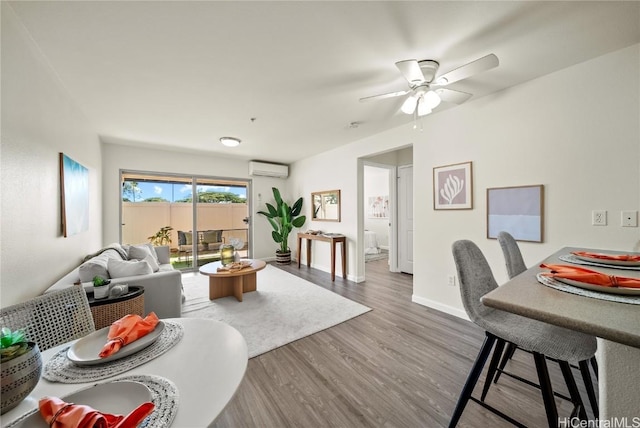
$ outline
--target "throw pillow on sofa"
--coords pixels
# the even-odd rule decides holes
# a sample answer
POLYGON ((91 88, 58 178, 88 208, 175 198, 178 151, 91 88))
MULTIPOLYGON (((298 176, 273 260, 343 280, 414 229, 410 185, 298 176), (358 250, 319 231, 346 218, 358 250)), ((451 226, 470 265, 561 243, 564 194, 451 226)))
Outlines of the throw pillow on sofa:
POLYGON ((122 260, 122 256, 119 252, 112 249, 108 249, 93 257, 81 264, 78 271, 81 282, 87 282, 92 281, 95 276, 100 276, 106 279, 109 278, 108 268, 107 264, 109 259, 122 260))
POLYGON ((155 259, 155 255, 151 253, 150 248, 146 245, 131 245, 128 249, 128 260, 142 260, 149 255, 153 255, 155 259))
POLYGON ((142 260, 148 263, 151 268, 153 272, 157 272, 159 270, 159 266, 158 263, 154 257, 150 254, 149 254, 142 260))
POLYGON ((116 278, 149 274, 153 273, 152 269, 148 262, 144 260, 137 261, 121 261, 113 259, 109 259, 108 264, 108 272, 111 278, 116 278))

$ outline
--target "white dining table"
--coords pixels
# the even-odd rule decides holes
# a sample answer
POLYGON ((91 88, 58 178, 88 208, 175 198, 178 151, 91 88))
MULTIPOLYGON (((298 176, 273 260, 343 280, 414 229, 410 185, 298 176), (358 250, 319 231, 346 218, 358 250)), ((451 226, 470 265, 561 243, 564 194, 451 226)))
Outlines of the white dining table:
MULTIPOLYGON (((244 376, 248 362, 248 353, 246 341, 237 330, 227 324, 214 320, 195 318, 170 318, 162 321, 170 321, 181 324, 184 328, 183 338, 165 353, 139 366, 108 379, 97 382, 76 383, 72 384, 52 382, 42 378, 31 394, 16 407, 0 417, 3 426, 38 407, 38 400, 44 396, 54 396, 61 397, 94 384, 132 375, 153 375, 167 378, 177 386, 179 398, 178 409, 171 427, 205 427, 211 425, 234 395, 244 376)), ((75 342, 69 342, 42 352, 43 367, 59 351, 75 342)))
MULTIPOLYGON (((598 352, 596 356, 599 367, 599 393, 600 419, 613 419, 640 422, 640 305, 608 301, 569 293, 545 286, 538 281, 536 275, 543 270, 539 263, 482 297, 482 303, 488 306, 596 336, 598 340, 598 352)), ((565 247, 545 259, 540 263, 571 265, 558 257, 567 255, 574 251, 586 251, 600 253, 623 253, 618 251, 565 247)), ((607 274, 627 277, 640 278, 640 270, 627 270, 586 265, 581 267, 607 274)))

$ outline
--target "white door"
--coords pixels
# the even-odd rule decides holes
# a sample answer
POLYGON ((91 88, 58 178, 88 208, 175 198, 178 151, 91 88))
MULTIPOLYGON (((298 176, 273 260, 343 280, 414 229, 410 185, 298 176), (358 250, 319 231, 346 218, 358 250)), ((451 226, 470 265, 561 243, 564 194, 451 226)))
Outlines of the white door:
POLYGON ((413 274, 413 171, 412 166, 403 166, 398 168, 398 267, 401 272, 413 274))

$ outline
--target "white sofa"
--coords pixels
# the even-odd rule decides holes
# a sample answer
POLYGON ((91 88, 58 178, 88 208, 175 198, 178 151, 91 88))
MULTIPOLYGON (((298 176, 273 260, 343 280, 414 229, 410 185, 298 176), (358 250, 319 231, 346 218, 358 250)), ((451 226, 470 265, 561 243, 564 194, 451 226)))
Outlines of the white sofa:
POLYGON ((44 292, 57 290, 71 286, 79 282, 84 286, 86 290, 91 290, 93 277, 97 275, 110 279, 110 286, 118 284, 125 284, 144 287, 145 315, 152 311, 160 318, 180 317, 182 304, 184 298, 180 271, 174 269, 170 262, 170 253, 168 245, 155 247, 150 244, 131 246, 114 243, 85 258, 84 262, 63 277, 44 292), (144 260, 145 251, 144 247, 147 247, 154 260, 149 259, 144 260), (127 272, 132 272, 134 275, 126 276, 127 272))

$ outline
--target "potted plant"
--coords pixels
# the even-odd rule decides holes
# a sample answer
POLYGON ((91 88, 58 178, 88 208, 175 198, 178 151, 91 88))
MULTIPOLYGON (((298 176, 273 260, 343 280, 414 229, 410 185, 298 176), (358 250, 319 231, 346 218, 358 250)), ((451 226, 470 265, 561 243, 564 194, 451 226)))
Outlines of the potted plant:
POLYGON ((94 276, 93 281, 94 299, 100 299, 105 298, 109 296, 109 288, 110 280, 102 278, 101 276, 94 276))
POLYGON ((163 227, 157 232, 153 235, 149 237, 150 243, 156 246, 161 246, 170 244, 172 242, 170 234, 173 228, 169 226, 163 227))
POLYGON ((268 211, 259 211, 258 213, 267 217, 273 229, 272 233, 272 237, 275 242, 280 244, 280 248, 276 251, 276 262, 279 264, 290 264, 291 260, 291 252, 288 245, 288 238, 290 233, 294 227, 298 228, 304 225, 306 219, 306 215, 300 215, 302 208, 303 200, 302 196, 291 206, 284 202, 278 189, 274 187, 272 189, 276 205, 266 204, 268 211))
POLYGON ((2 390, 0 414, 4 413, 18 405, 22 400, 28 396, 38 383, 42 368, 42 362, 40 352, 36 343, 25 340, 24 332, 20 330, 13 331, 5 326, 1 329, 0 342, 0 356, 1 386, 2 390))

